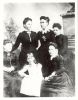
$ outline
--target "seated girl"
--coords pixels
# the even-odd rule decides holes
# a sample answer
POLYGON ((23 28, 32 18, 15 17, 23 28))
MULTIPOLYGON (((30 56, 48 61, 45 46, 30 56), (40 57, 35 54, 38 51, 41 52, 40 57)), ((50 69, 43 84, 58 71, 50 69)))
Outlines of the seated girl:
POLYGON ((41 70, 42 66, 41 64, 37 62, 36 57, 34 54, 35 54, 31 49, 27 54, 27 62, 22 69, 17 72, 23 77, 21 85, 20 94, 22 97, 27 97, 27 96, 31 97, 36 96, 40 96, 40 90, 42 78, 42 74, 41 70), (25 73, 29 72, 28 73, 28 74, 25 73))

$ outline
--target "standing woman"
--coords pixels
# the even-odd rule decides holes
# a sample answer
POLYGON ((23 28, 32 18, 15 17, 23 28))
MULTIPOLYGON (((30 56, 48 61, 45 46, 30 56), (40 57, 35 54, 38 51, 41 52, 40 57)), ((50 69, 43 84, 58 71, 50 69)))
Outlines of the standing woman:
POLYGON ((45 78, 42 83, 41 90, 41 97, 64 97, 62 96, 66 97, 73 96, 73 89, 71 81, 69 76, 68 73, 64 67, 63 60, 63 59, 58 53, 58 51, 57 44, 53 43, 49 43, 48 51, 50 56, 48 62, 47 60, 47 65, 44 66, 47 66, 47 73, 45 78))
POLYGON ((46 69, 44 65, 45 65, 47 59, 47 55, 48 51, 47 48, 47 44, 50 42, 55 42, 55 35, 53 31, 48 28, 50 19, 48 18, 50 17, 42 16, 41 15, 40 20, 41 31, 38 32, 37 37, 38 41, 40 41, 40 46, 38 50, 38 55, 40 63, 42 63, 43 66, 42 69, 43 76, 45 77, 45 69, 46 69))
POLYGON ((62 55, 66 54, 66 53, 68 49, 68 40, 67 36, 65 36, 62 32, 61 34, 61 30, 62 26, 58 23, 54 23, 53 26, 53 28, 55 35, 56 44, 58 45, 59 53, 62 55))
POLYGON ((26 56, 26 54, 30 47, 31 48, 36 49, 37 45, 36 34, 35 32, 31 31, 32 21, 32 19, 28 17, 26 18, 25 18, 23 22, 23 26, 25 29, 26 30, 20 33, 19 34, 14 45, 13 45, 12 49, 11 53, 12 52, 17 49, 21 42, 21 45, 22 43, 21 50, 19 57, 19 62, 20 68, 25 64, 26 56))

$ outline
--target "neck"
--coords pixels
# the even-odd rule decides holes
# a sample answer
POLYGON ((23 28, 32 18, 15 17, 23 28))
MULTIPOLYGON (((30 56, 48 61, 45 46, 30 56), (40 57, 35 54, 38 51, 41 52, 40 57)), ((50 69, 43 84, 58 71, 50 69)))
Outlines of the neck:
POLYGON ((51 57, 50 55, 50 60, 51 60, 59 55, 52 55, 51 57))
POLYGON ((33 62, 29 62, 29 66, 30 65, 36 64, 33 62))
POLYGON ((48 27, 44 29, 42 29, 42 32, 48 33, 46 32, 49 31, 48 27))
POLYGON ((30 30, 26 29, 25 30, 25 31, 30 32, 31 32, 31 28, 30 30))

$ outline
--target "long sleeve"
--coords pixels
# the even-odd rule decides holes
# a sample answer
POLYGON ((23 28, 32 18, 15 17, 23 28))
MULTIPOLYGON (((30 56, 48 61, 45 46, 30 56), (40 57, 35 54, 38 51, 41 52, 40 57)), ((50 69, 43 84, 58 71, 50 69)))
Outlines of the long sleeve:
POLYGON ((62 51, 66 51, 68 47, 68 40, 67 36, 64 36, 63 39, 63 47, 62 51))
POLYGON ((15 44, 13 46, 11 51, 12 51, 16 50, 21 42, 21 33, 20 33, 17 38, 15 44))
POLYGON ((57 36, 56 37, 56 42, 58 46, 59 52, 60 54, 64 54, 67 50, 68 46, 68 40, 67 36, 61 34, 57 36))
POLYGON ((55 37, 55 35, 53 31, 51 31, 50 40, 50 42, 54 42, 55 43, 56 42, 55 37))
POLYGON ((60 57, 58 61, 58 66, 59 66, 56 71, 56 73, 57 75, 63 72, 67 72, 67 71, 64 66, 64 62, 62 57, 60 57))

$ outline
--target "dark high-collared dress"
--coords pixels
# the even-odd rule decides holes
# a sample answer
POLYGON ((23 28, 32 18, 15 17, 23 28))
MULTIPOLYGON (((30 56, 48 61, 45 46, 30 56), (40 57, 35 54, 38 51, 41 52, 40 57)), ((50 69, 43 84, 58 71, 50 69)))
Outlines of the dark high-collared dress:
POLYGON ((14 45, 13 46, 12 51, 16 50, 20 44, 21 43, 22 44, 21 47, 21 51, 19 56, 19 60, 20 66, 23 66, 26 61, 26 54, 27 52, 30 48, 35 50, 38 44, 36 37, 36 32, 31 31, 30 38, 29 36, 27 32, 28 31, 24 31, 20 33, 19 34, 14 45))
POLYGON ((43 34, 42 31, 39 31, 37 34, 37 40, 40 40, 41 45, 39 49, 38 50, 38 55, 40 63, 43 65, 42 70, 43 75, 44 74, 45 68, 45 66, 44 66, 47 59, 48 51, 47 46, 49 42, 55 42, 55 35, 53 31, 52 30, 48 30, 47 32, 43 34))
POLYGON ((52 77, 49 78, 49 81, 44 80, 42 81, 41 90, 41 97, 64 97, 62 96, 66 97, 70 97, 74 95, 74 93, 72 83, 67 71, 64 67, 63 58, 62 57, 58 55, 58 56, 52 59, 53 60, 48 60, 45 66, 46 66, 46 70, 45 77, 49 77, 47 76, 51 75, 52 72, 56 71, 56 76, 52 77))
POLYGON ((58 35, 57 35, 55 39, 56 39, 56 42, 58 46, 59 52, 59 54, 64 55, 66 52, 68 48, 68 40, 67 36, 66 36, 62 34, 58 35))

